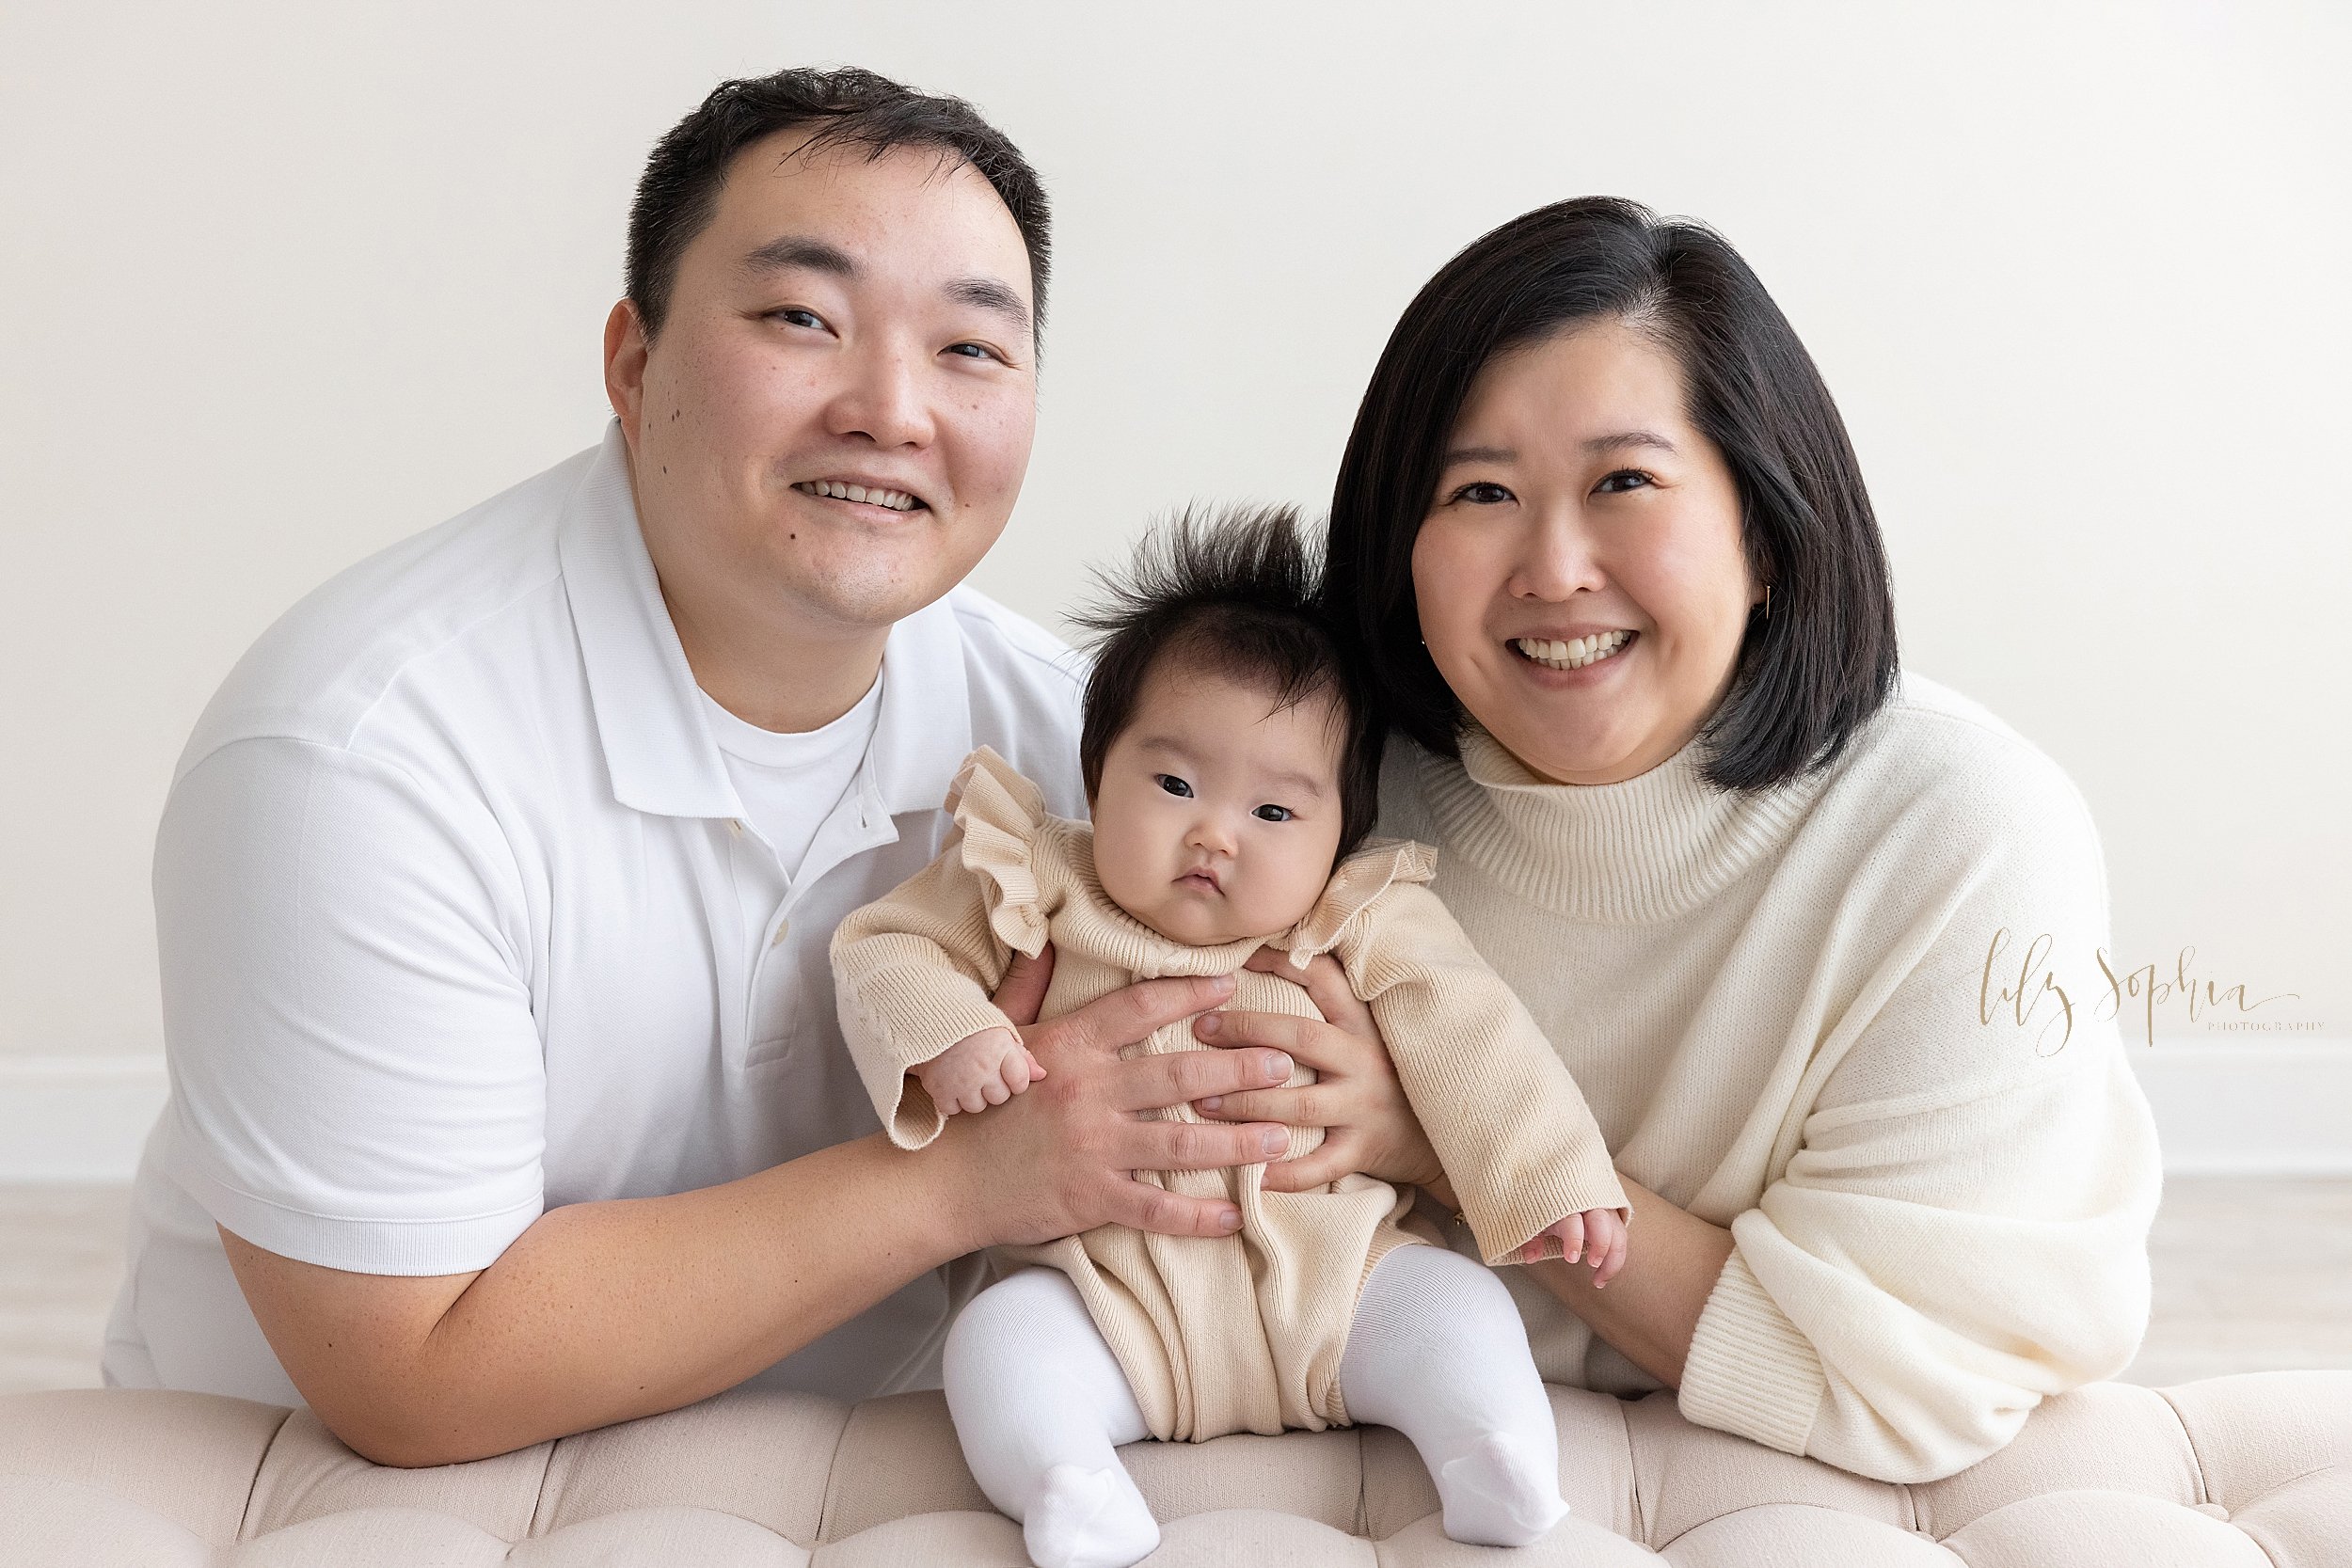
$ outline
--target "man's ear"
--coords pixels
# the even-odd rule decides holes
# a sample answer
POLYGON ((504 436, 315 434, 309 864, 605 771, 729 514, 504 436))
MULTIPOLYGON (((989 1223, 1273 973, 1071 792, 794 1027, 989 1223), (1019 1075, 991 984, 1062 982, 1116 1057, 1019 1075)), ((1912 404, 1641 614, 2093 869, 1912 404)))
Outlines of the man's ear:
POLYGON ((615 304, 607 319, 604 337, 604 372, 608 399, 632 449, 636 446, 641 428, 644 376, 649 348, 635 302, 625 297, 615 304))

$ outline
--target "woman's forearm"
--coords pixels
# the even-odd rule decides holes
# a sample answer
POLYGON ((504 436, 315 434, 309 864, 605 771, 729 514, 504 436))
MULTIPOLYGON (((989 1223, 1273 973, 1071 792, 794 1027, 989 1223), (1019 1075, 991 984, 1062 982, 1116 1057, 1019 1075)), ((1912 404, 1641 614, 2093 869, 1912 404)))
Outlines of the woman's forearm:
POLYGON ((1634 1212, 1628 1227, 1628 1258, 1620 1274, 1606 1287, 1595 1288, 1587 1265, 1549 1261, 1527 1266, 1533 1275, 1629 1360, 1671 1388, 1678 1388, 1696 1324, 1733 1246, 1731 1231, 1686 1212, 1620 1173, 1620 1180, 1634 1212))

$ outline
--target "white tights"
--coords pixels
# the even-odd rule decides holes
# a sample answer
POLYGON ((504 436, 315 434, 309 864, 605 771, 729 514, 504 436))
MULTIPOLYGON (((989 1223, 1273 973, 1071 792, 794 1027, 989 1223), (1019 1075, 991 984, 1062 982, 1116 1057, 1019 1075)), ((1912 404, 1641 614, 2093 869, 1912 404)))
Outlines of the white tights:
MULTIPOLYGON (((1515 1306, 1502 1282, 1473 1260, 1433 1245, 1405 1245, 1385 1256, 1359 1296, 1341 1372, 1341 1390, 1353 1420, 1395 1426, 1413 1443, 1438 1485, 1446 1534, 1456 1541, 1493 1545, 1524 1544, 1542 1538, 1569 1510, 1557 1492, 1557 1431, 1515 1306)), ((1037 1568, 1126 1568, 1158 1545, 1159 1527, 1113 1449, 1149 1434, 1126 1378, 1089 1317, 1075 1286, 1059 1271, 1031 1267, 984 1291, 959 1315, 944 1350, 944 1388, 967 1465, 993 1504, 1024 1526, 1027 1550, 1037 1568)))

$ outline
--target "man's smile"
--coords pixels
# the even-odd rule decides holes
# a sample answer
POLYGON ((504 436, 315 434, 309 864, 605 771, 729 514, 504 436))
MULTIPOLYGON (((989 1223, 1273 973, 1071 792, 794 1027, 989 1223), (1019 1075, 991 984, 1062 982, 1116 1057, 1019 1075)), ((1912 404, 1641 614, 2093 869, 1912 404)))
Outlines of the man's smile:
POLYGON ((888 485, 880 480, 861 478, 829 478, 798 482, 789 487, 804 495, 898 514, 928 510, 926 503, 912 492, 888 485))

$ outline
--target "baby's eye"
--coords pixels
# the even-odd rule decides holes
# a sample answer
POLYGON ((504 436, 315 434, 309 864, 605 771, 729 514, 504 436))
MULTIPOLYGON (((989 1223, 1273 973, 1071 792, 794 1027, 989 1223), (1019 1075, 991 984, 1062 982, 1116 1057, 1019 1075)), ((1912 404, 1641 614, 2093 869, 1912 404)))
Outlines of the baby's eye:
POLYGON ((1289 808, 1274 804, 1263 804, 1254 810, 1253 815, 1261 819, 1272 822, 1282 822, 1292 819, 1295 814, 1289 808))
POLYGON ((1155 775, 1155 781, 1164 791, 1171 795, 1185 798, 1192 797, 1193 791, 1188 783, 1176 776, 1165 774, 1155 775))

